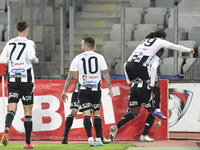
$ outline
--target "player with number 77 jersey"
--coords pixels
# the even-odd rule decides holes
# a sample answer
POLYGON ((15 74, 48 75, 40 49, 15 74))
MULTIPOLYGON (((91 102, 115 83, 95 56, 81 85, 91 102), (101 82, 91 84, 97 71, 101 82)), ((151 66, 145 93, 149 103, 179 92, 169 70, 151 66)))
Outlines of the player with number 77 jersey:
POLYGON ((131 85, 132 81, 139 77, 141 79, 145 81, 149 79, 149 75, 147 70, 147 66, 149 66, 149 63, 155 54, 162 48, 166 48, 183 52, 194 53, 194 50, 190 48, 186 48, 186 47, 180 45, 174 44, 168 41, 166 41, 166 38, 167 36, 165 32, 161 30, 158 30, 158 31, 150 33, 136 48, 128 59, 124 66, 126 78, 129 85, 131 85))
POLYGON ((24 147, 26 149, 34 148, 34 144, 31 142, 32 122, 32 111, 34 100, 34 75, 32 63, 33 62, 38 64, 40 60, 36 57, 35 52, 35 45, 33 41, 32 40, 28 40, 27 37, 29 32, 28 23, 24 21, 19 21, 16 26, 16 32, 17 30, 19 36, 10 40, 6 43, 6 45, 3 50, 2 54, 0 58, 0 63, 8 63, 8 71, 9 75, 7 87, 8 87, 8 97, 9 111, 6 116, 5 123, 5 127, 2 139, 2 143, 5 147, 8 143, 8 138, 7 136, 10 131, 11 133, 10 129, 13 120, 17 111, 17 107, 19 100, 21 100, 23 105, 25 118, 24 120, 24 124, 26 141, 24 147))
POLYGON ((34 82, 34 76, 33 67, 31 62, 38 63, 38 59, 35 54, 35 43, 31 40, 30 40, 25 37, 17 36, 19 37, 13 38, 7 42, 4 48, 0 58, 0 63, 8 63, 8 65, 9 71, 8 69, 9 75, 9 82, 15 82, 18 80, 20 80, 20 82, 34 82))

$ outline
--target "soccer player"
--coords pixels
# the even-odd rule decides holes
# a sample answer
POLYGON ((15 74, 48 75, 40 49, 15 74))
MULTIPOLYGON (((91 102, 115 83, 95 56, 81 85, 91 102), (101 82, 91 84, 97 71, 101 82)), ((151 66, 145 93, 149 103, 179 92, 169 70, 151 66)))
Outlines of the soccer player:
MULTIPOLYGON (((153 115, 158 117, 164 120, 165 120, 168 118, 163 115, 161 110, 160 109, 160 84, 157 72, 157 70, 161 63, 161 60, 160 59, 163 53, 164 53, 164 50, 165 49, 161 48, 152 59, 149 64, 148 69, 149 74, 151 74, 152 78, 151 78, 152 80, 150 86, 152 88, 154 97, 153 99, 155 100, 155 109, 153 113, 153 115)), ((130 108, 128 108, 126 112, 130 112, 130 108)))
POLYGON ((31 40, 27 39, 27 36, 29 32, 28 24, 24 21, 21 21, 17 23, 17 31, 19 35, 19 36, 8 41, 5 46, 1 55, 0 59, 0 63, 8 63, 8 71, 9 75, 8 82, 8 97, 9 111, 6 116, 5 127, 4 133, 3 134, 2 143, 5 147, 8 143, 7 133, 8 134, 9 133, 11 125, 17 110, 17 105, 20 99, 22 100, 24 111, 25 118, 24 123, 26 138, 26 142, 24 146, 25 149, 34 148, 34 144, 32 143, 30 139, 32 130, 32 111, 34 100, 34 74, 33 69, 32 62, 38 64, 40 60, 36 57, 35 52, 36 47, 34 42, 31 40))
MULTIPOLYGON (((129 108, 125 115, 122 118, 116 125, 111 127, 109 137, 113 142, 114 140, 118 130, 124 125, 130 121, 134 119, 138 116, 141 106, 142 102, 143 103, 145 108, 147 109, 149 113, 146 119, 145 123, 145 127, 143 132, 141 136, 140 137, 140 141, 145 142, 143 141, 153 142, 154 140, 147 135, 149 131, 152 126, 155 119, 155 115, 153 114, 155 106, 154 105, 154 101, 152 95, 152 87, 156 87, 158 83, 157 72, 157 68, 160 64, 160 58, 165 50, 161 49, 155 54, 158 56, 154 56, 150 63, 148 71, 150 75, 150 82, 144 81, 138 78, 132 82, 131 89, 130 87, 129 94, 129 108)), ((156 97, 158 94, 159 93, 156 93, 156 97)))
POLYGON ((109 90, 108 94, 112 97, 113 96, 113 92, 111 87, 111 83, 109 74, 107 70, 107 65, 103 56, 95 52, 94 53, 95 46, 96 47, 94 38, 88 37, 87 36, 82 44, 82 47, 83 53, 82 53, 75 57, 74 61, 75 61, 73 69, 74 73, 74 77, 77 82, 79 82, 80 86, 79 95, 78 97, 80 102, 79 107, 79 111, 84 113, 83 114, 84 118, 84 123, 83 123, 86 131, 89 143, 89 146, 94 146, 94 141, 92 136, 91 123, 90 119, 91 117, 91 109, 93 109, 94 113, 93 112, 94 120, 94 125, 96 133, 96 146, 100 146, 103 145, 101 138, 102 131, 101 129, 102 125, 101 116, 100 118, 101 96, 101 71, 103 72, 102 73, 109 90))
MULTIPOLYGON (((78 100, 78 85, 80 84, 76 83, 75 82, 75 86, 74 91, 72 95, 71 102, 70 106, 71 112, 66 118, 64 132, 62 142, 62 144, 68 144, 68 134, 70 130, 73 123, 73 121, 78 112, 79 103, 78 100)), ((67 88, 68 90, 67 86, 68 84, 70 85, 69 81, 70 83, 71 81, 70 82, 68 78, 67 79, 66 83, 61 97, 63 101, 67 101, 65 99, 67 98, 68 100, 67 92, 67 88)), ((103 144, 108 144, 112 141, 109 139, 104 138, 101 134, 101 139, 103 142, 103 144)), ((69 72, 69 77, 71 76, 71 72, 69 72)))
POLYGON ((194 53, 194 50, 190 48, 187 48, 183 46, 174 44, 170 42, 166 41, 166 36, 167 36, 165 32, 161 30, 158 30, 158 31, 150 33, 150 36, 144 39, 136 48, 126 62, 124 68, 126 71, 127 80, 130 85, 132 81, 139 77, 141 79, 145 81, 149 79, 149 75, 148 73, 147 66, 149 66, 150 61, 155 54, 162 48, 166 48, 183 52, 194 53))
MULTIPOLYGON (((62 144, 67 144, 68 142, 67 143, 68 134, 73 122, 73 120, 76 115, 78 111, 79 104, 78 99, 78 91, 79 83, 76 83, 74 93, 73 91, 72 98, 70 108, 71 109, 71 113, 66 119, 64 133, 62 141, 62 144)), ((73 77, 74 72, 72 71, 73 69, 74 64, 75 60, 74 62, 75 59, 74 59, 71 64, 70 67, 68 78, 67 78, 63 92, 61 97, 64 102, 66 102, 66 97, 68 100, 67 91, 68 90, 70 83, 71 85, 71 81, 73 77)), ((110 139, 103 138, 102 133, 102 123, 101 125, 101 133, 100 131, 101 142, 102 140, 104 144, 106 144, 110 143, 110 139)), ((84 42, 84 40, 81 42, 82 48, 83 53, 85 50, 84 46, 83 48, 84 42)), ((94 46, 92 50, 95 51, 96 47, 94 46)), ((97 144, 98 146, 98 143, 97 144)))
POLYGON ((135 119, 138 115, 140 111, 141 105, 143 102, 145 109, 147 109, 149 113, 147 117, 146 122, 145 124, 148 124, 148 126, 146 125, 143 133, 140 138, 141 141, 148 141, 150 142, 155 141, 149 137, 148 136, 147 134, 150 129, 152 126, 155 118, 152 113, 153 113, 154 107, 154 103, 152 97, 152 91, 149 87, 149 84, 146 82, 140 79, 134 81, 129 91, 129 104, 130 112, 128 112, 122 117, 118 123, 110 128, 110 132, 109 137, 111 140, 112 141, 114 141, 116 135, 118 130, 124 125, 130 121, 135 119))
POLYGON ((160 59, 163 53, 164 53, 164 49, 162 48, 161 48, 152 59, 150 62, 149 66, 149 70, 148 70, 150 75, 152 76, 151 81, 150 87, 152 87, 153 93, 155 97, 154 96, 155 104, 155 109, 153 113, 153 115, 158 117, 164 120, 165 120, 168 118, 163 115, 161 110, 160 109, 160 84, 157 72, 157 70, 161 63, 161 60, 160 59))

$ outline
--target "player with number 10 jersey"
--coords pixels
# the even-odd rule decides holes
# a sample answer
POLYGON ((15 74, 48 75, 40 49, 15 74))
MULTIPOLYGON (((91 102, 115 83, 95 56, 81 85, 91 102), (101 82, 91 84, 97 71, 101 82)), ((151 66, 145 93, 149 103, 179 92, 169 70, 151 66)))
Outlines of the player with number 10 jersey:
POLYGON ((91 51, 87 51, 83 53, 82 53, 77 56, 76 57, 73 62, 74 65, 71 67, 75 67, 71 70, 74 71, 79 71, 79 82, 82 86, 87 85, 98 85, 101 80, 101 71, 104 70, 108 69, 107 66, 106 62, 103 56, 95 52, 91 51), (79 63, 80 62, 82 63, 79 63))

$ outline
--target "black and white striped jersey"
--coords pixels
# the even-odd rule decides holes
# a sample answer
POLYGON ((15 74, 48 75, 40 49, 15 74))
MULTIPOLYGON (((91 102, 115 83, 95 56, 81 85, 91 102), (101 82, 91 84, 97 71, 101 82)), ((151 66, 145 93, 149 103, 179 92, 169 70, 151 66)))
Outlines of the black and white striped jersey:
POLYGON ((192 50, 189 48, 187 48, 183 46, 171 43, 171 42, 164 40, 160 38, 147 38, 143 40, 136 48, 128 59, 127 61, 130 62, 136 62, 142 64, 144 66, 148 66, 150 61, 155 54, 162 48, 168 48, 173 50, 177 50, 183 52, 189 52, 192 50))
POLYGON ((76 56, 72 62, 71 66, 70 67, 70 71, 78 71, 79 73, 79 83, 82 85, 97 85, 101 80, 101 71, 104 70, 108 69, 107 66, 106 62, 103 56, 95 52, 91 51, 86 51, 76 56))
POLYGON ((0 58, 0 62, 3 63, 8 63, 9 82, 26 82, 31 83, 29 82, 34 82, 34 75, 32 63, 37 61, 36 58, 35 51, 36 47, 34 42, 32 40, 28 40, 27 38, 18 36, 18 37, 12 39, 7 42, 4 48, 0 58))

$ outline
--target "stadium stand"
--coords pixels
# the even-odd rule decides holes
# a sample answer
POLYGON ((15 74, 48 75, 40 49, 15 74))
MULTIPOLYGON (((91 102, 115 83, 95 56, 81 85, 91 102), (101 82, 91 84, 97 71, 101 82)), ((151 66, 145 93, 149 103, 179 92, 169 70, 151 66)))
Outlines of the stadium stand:
POLYGON ((138 29, 142 28, 149 29, 155 31, 157 30, 157 25, 155 24, 138 24, 138 29))
MULTIPOLYGON (((112 29, 110 32, 110 37, 111 41, 121 41, 121 30, 119 29, 112 29)), ((130 30, 126 29, 125 32, 125 41, 130 41, 132 36, 132 32, 130 30)))
MULTIPOLYGON (((193 40, 181 40, 177 42, 179 43, 178 44, 183 46, 192 48, 193 50, 195 48, 196 42, 193 40)), ((178 52, 179 53, 179 57, 187 57, 185 58, 189 57, 193 57, 194 54, 185 53, 179 52, 178 52)))
POLYGON ((159 29, 163 29, 164 27, 165 15, 163 13, 157 12, 147 12, 144 16, 144 20, 145 24, 157 24, 158 28, 159 29))
POLYGON ((142 7, 126 7, 125 12, 127 13, 132 12, 136 12, 140 14, 142 16, 144 12, 142 7))
POLYGON ((144 10, 145 13, 147 10, 150 6, 151 1, 149 0, 130 0, 130 5, 133 7, 142 7, 144 10))
MULTIPOLYGON (((134 31, 134 28, 132 24, 127 24, 129 23, 125 24, 125 29, 127 29, 131 31, 134 31)), ((121 29, 121 24, 113 24, 112 29, 121 29)))
POLYGON ((105 47, 101 47, 100 52, 99 50, 100 54, 102 54, 104 56, 108 66, 109 70, 108 69, 109 73, 112 73, 112 69, 115 65, 117 61, 115 61, 120 59, 121 51, 121 49, 119 47, 115 46, 103 46, 105 47))
POLYGON ((123 75, 124 71, 122 67, 122 61, 120 59, 117 64, 116 63, 114 70, 115 68, 115 74, 118 75, 123 75))
POLYGON ((198 48, 198 54, 200 57, 200 45, 198 48))
MULTIPOLYGON (((164 30, 167 35, 167 40, 174 43, 175 41, 175 29, 173 28, 165 28, 164 30)), ((183 40, 184 29, 182 28, 178 28, 178 40, 183 40)))
POLYGON ((126 22, 127 24, 131 24, 135 27, 133 28, 136 29, 138 24, 142 23, 141 22, 141 19, 142 17, 139 13, 135 12, 126 12, 126 22))
MULTIPOLYGON (((161 61, 163 62, 160 66, 160 74, 163 75, 173 75, 175 74, 174 63, 174 57, 168 57, 170 58, 165 58, 161 61)), ((181 74, 181 70, 183 62, 183 58, 180 58, 179 56, 178 61, 178 74, 181 74)))
POLYGON ((153 32, 153 30, 145 28, 138 28, 138 29, 134 31, 134 39, 137 41, 141 41, 151 32, 153 32))
POLYGON ((6 6, 6 0, 1 0, 0 3, 0 10, 1 12, 5 12, 6 6))
MULTIPOLYGON (((137 45, 150 32, 154 31, 158 29, 163 29, 167 30, 170 28, 174 28, 174 0, 103 0, 87 0, 82 3, 79 8, 75 10, 74 35, 74 55, 80 53, 80 42, 83 37, 90 36, 95 38, 97 47, 97 52, 100 52, 101 47, 117 47, 121 50, 121 26, 120 22, 121 10, 121 6, 124 5, 126 6, 126 40, 127 44, 126 51, 126 58, 128 58, 131 54, 137 45), (111 39, 111 32, 115 32, 113 33, 111 39), (110 31, 114 29, 116 31, 110 31), (114 39, 116 41, 111 41, 114 39), (149 18, 149 22, 147 21, 149 18), (160 21, 159 23, 156 21, 160 21)), ((200 20, 199 13, 200 13, 199 9, 200 7, 199 0, 179 0, 179 6, 178 4, 179 12, 178 16, 179 20, 178 27, 184 29, 183 35, 178 39, 181 45, 193 48, 194 44, 194 40, 197 44, 194 48, 200 52, 198 49, 198 42, 193 39, 189 39, 189 33, 193 26, 200 26, 200 22, 196 20, 200 20)), ((37 47, 43 47, 38 43, 42 43, 42 26, 39 26, 41 19, 40 10, 38 8, 34 8, 33 22, 34 26, 33 26, 35 33, 33 33, 33 38, 37 43, 37 47)), ((65 46, 66 64, 69 64, 69 30, 67 25, 66 33, 65 46)), ((51 8, 48 8, 49 4, 45 4, 46 12, 45 17, 49 18, 45 21, 45 25, 50 26, 52 25, 52 18, 47 16, 53 16, 51 8)), ((5 30, 7 25, 7 19, 1 19, 0 24, 4 24, 4 29, 2 33, 5 37, 0 40, 8 39, 8 30, 5 30), (6 23, 2 23, 3 20, 6 23)), ((118 61, 107 58, 107 63, 111 66, 109 72, 113 72, 113 68, 115 64, 121 66, 118 61)), ((63 5, 63 0, 55 0, 55 7, 57 8, 63 5)), ((173 40, 174 32, 170 33, 167 33, 167 40, 174 42, 173 40)), ((55 58, 52 58, 49 66, 57 62, 59 69, 59 57, 55 58)), ((186 56, 185 53, 179 53, 179 57, 181 57, 185 59, 189 57, 196 57, 191 54, 186 56)), ((166 49, 162 57, 163 58, 169 57, 170 50, 166 49)), ((21 2, 23 6, 27 6, 27 0, 11 0, 21 2)), ((56 42, 56 51, 52 55, 59 55, 59 46, 56 42)), ((30 9, 26 9, 26 7, 23 7, 23 13, 29 13, 30 9)), ((26 17, 24 14, 21 19, 30 19, 29 15, 26 17)), ((34 1, 34 5, 38 5, 38 2, 34 1)), ((64 70, 68 70, 67 65, 66 65, 64 70)), ((7 12, 5 14, 6 18, 7 18, 7 12)), ((106 52, 103 54, 107 56, 106 52)))
POLYGON ((146 10, 149 12, 156 12, 166 14, 167 10, 167 8, 165 7, 150 7, 146 10))
POLYGON ((174 6, 174 0, 155 0, 155 6, 158 7, 163 7, 170 8, 174 6))
POLYGON ((195 47, 196 51, 197 49, 200 45, 200 26, 193 26, 189 32, 188 37, 189 40, 194 40, 196 43, 195 47))
POLYGON ((105 41, 102 43, 102 47, 111 46, 116 46, 120 48, 121 50, 121 41, 105 41))
POLYGON ((194 62, 196 59, 197 58, 188 58, 187 57, 186 62, 182 67, 183 71, 183 73, 187 73, 186 72, 194 62))
MULTIPOLYGON (((178 28, 183 28, 187 34, 190 31, 193 26, 200 26, 200 21, 196 21, 199 20, 200 20, 200 4, 199 0, 182 0, 178 5, 178 28)), ((172 9, 171 8, 169 21, 168 28, 174 28, 174 9, 172 9)), ((161 1, 164 1, 166 0, 162 0, 161 1)), ((158 0, 156 1, 160 1, 160 0, 158 0)), ((167 3, 168 1, 168 0, 166 1, 167 3)))

